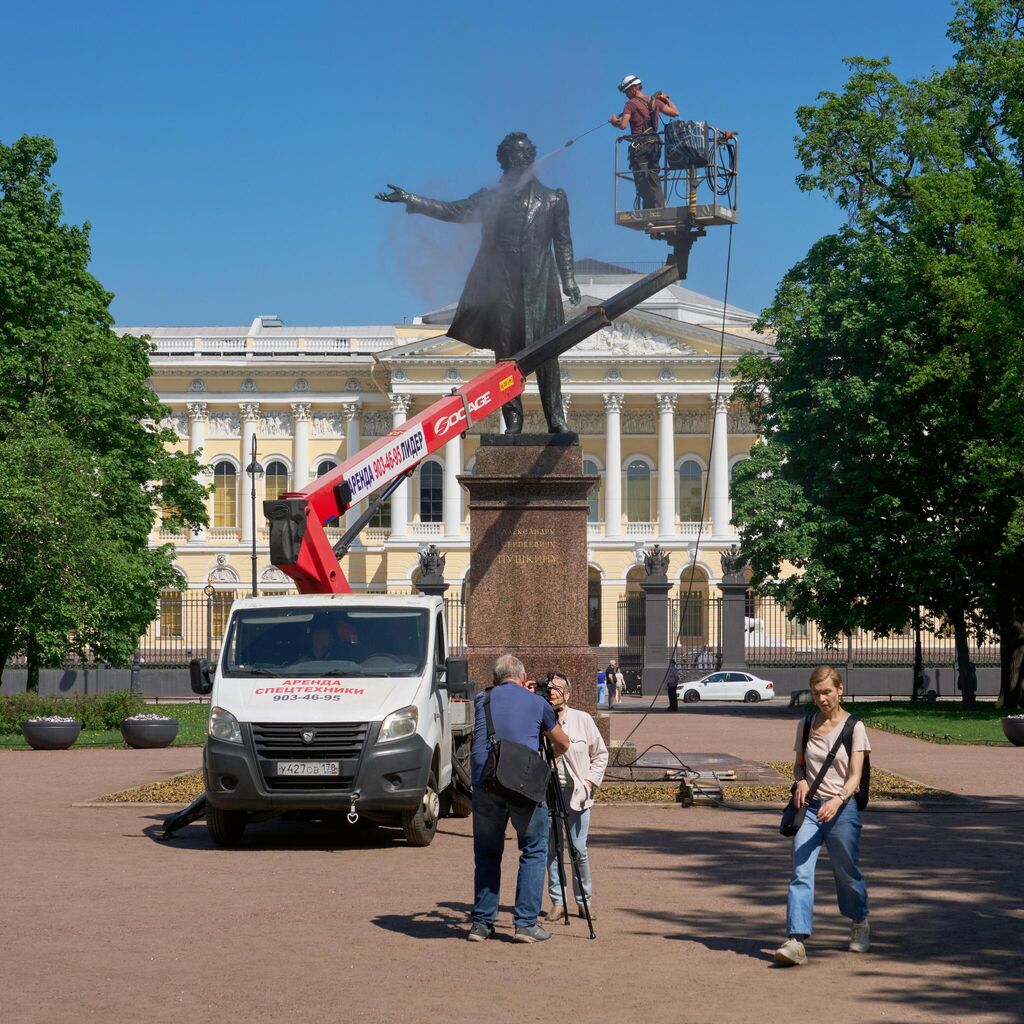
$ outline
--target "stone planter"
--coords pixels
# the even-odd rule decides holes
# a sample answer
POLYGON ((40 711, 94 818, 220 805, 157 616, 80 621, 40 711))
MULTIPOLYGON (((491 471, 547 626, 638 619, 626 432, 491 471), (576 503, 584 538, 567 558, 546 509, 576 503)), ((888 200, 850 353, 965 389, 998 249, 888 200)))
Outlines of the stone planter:
POLYGON ((76 720, 68 722, 26 721, 21 724, 22 735, 32 748, 39 750, 60 750, 67 749, 75 743, 82 729, 81 721, 76 720))
POLYGON ((137 719, 127 718, 120 723, 120 730, 125 741, 131 748, 161 748, 169 746, 174 740, 178 732, 179 722, 174 718, 158 719, 137 719))
POLYGON ((1002 727, 1004 734, 1009 741, 1016 746, 1024 746, 1024 717, 1017 716, 1015 717, 1004 717, 1001 721, 1002 727))

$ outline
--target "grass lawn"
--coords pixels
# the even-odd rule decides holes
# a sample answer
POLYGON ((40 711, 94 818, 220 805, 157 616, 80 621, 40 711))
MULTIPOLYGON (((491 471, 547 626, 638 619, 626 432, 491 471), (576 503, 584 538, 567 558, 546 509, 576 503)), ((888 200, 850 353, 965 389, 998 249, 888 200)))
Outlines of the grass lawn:
POLYGON ((952 743, 994 745, 1010 745, 1003 734, 1000 719, 1009 713, 988 703, 969 710, 954 702, 919 703, 907 702, 871 702, 858 700, 847 705, 847 709, 865 721, 869 726, 938 743, 952 743))
MULTIPOLYGON (((157 713, 178 719, 179 723, 179 730, 173 746, 197 746, 203 744, 207 728, 208 704, 161 704, 147 706, 146 713, 157 713)), ((83 730, 73 748, 88 747, 127 748, 119 730, 83 730)), ((13 734, 0 734, 0 749, 31 749, 20 733, 13 734)))

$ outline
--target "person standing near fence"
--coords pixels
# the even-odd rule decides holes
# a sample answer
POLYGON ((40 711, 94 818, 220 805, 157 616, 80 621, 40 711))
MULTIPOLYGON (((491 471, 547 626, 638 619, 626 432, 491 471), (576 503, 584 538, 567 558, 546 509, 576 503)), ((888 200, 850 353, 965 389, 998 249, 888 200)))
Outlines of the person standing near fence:
POLYGON ((855 722, 849 755, 841 740, 843 728, 850 715, 842 707, 843 681, 833 667, 821 666, 812 672, 809 684, 817 711, 805 729, 806 718, 798 723, 796 739, 794 805, 798 808, 806 804, 806 817, 793 839, 792 872, 787 901, 787 940, 774 952, 775 963, 788 966, 802 965, 808 962, 804 943, 812 931, 816 863, 822 845, 826 846, 834 876, 840 913, 852 922, 848 950, 864 954, 870 949, 869 906, 865 879, 859 867, 860 818, 855 796, 859 788, 866 754, 871 749, 863 722, 855 722), (808 791, 822 772, 833 748, 836 756, 824 773, 812 800, 807 802, 808 791))

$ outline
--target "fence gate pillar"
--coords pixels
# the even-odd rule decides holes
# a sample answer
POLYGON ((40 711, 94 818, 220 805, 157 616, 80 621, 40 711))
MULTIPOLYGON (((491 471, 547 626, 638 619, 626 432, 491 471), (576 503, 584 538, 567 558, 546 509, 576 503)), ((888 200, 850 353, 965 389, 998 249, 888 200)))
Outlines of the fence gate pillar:
POLYGON ((640 585, 644 593, 645 611, 644 663, 641 681, 642 692, 646 695, 654 695, 661 686, 667 670, 669 654, 668 613, 668 594, 673 585, 667 578, 669 555, 661 549, 659 545, 655 545, 644 554, 646 574, 640 585))
POLYGON ((749 585, 743 575, 735 570, 735 562, 738 556, 738 549, 734 545, 721 556, 723 573, 720 588, 722 595, 722 658, 721 669, 746 671, 746 608, 749 585))

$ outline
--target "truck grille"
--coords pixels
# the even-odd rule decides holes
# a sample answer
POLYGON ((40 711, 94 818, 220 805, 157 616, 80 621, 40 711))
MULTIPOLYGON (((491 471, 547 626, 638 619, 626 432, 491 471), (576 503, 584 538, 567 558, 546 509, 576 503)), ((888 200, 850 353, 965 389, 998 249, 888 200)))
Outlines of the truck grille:
POLYGON ((251 726, 255 750, 265 785, 271 790, 342 791, 351 789, 366 740, 369 723, 257 724, 251 726), (335 761, 340 761, 340 775, 321 777, 277 777, 275 764, 279 761, 335 761), (311 743, 303 742, 302 733, 308 730, 315 732, 311 743))

